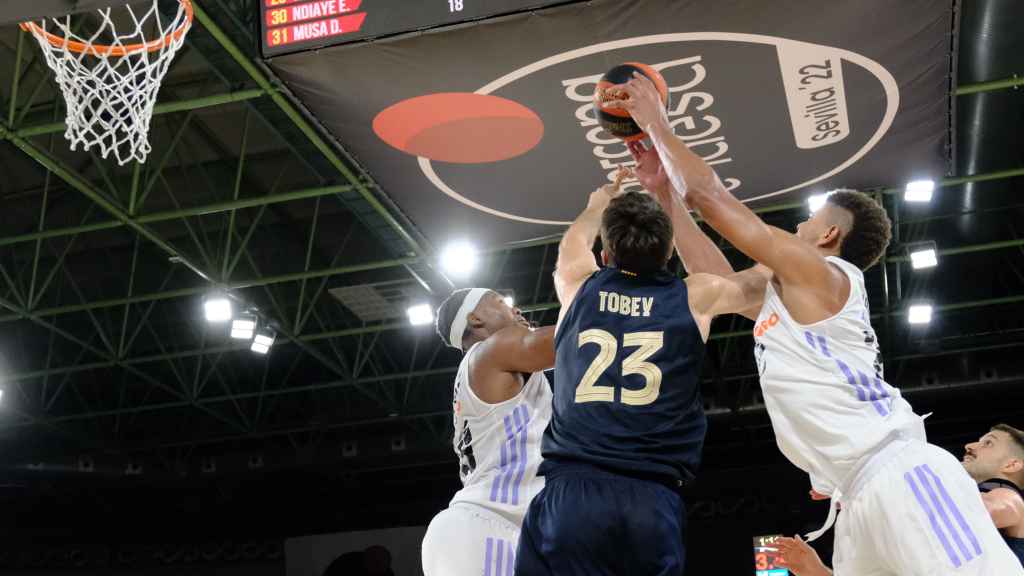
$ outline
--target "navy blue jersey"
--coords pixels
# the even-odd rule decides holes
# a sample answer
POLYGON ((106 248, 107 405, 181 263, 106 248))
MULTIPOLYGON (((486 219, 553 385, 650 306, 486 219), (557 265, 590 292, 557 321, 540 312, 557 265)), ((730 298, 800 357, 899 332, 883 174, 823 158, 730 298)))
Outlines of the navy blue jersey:
POLYGON ((698 384, 705 345, 689 308, 687 286, 683 281, 667 273, 641 277, 615 268, 607 268, 593 274, 578 291, 556 334, 556 360, 552 419, 543 437, 541 475, 564 462, 583 462, 623 474, 662 478, 671 481, 690 480, 699 464, 707 425, 698 384))

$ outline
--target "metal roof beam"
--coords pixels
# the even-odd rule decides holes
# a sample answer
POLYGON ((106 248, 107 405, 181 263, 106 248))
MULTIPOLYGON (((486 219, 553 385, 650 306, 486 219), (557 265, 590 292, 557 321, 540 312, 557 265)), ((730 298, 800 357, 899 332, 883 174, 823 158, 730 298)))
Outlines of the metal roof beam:
MULTIPOLYGON (((21 381, 67 373, 109 368, 119 365, 127 366, 213 354, 247 351, 248 345, 234 345, 211 348, 187 350, 162 354, 122 359, 118 362, 102 361, 6 375, 5 381, 21 381)), ((405 322, 389 322, 369 326, 302 335, 292 338, 296 342, 306 343, 328 339, 407 329, 409 325, 405 322)), ((937 304, 933 307, 936 312, 953 311, 1024 302, 1024 294, 1010 296, 945 304, 937 304)), ((726 340, 750 335, 750 329, 710 334, 709 340, 726 340)), ((559 308, 557 301, 530 305, 522 307, 524 313, 538 312, 559 308)), ((385 379, 402 378, 430 375, 434 371, 418 372, 414 371, 384 376, 385 379)), ((872 314, 871 319, 878 319, 903 314, 905 310, 900 309, 872 314)), ((366 379, 347 379, 342 385, 351 385, 366 379)), ((308 388, 287 388, 287 390, 302 391, 308 388)), ((319 384, 307 390, 318 390, 319 384)), ((283 341, 280 345, 288 344, 283 341)))
MULTIPOLYGON (((224 288, 234 290, 315 279, 383 269, 395 268, 420 262, 421 258, 400 258, 327 268, 238 281, 225 284, 224 288)), ((179 298, 199 295, 209 291, 209 286, 197 286, 135 296, 34 310, 35 315, 46 317, 146 302, 179 298)), ((1019 239, 947 248, 936 251, 939 256, 950 256, 1003 249, 1024 247, 1024 239, 1019 239)), ((308 341, 361 334, 404 326, 404 322, 388 325, 351 328, 318 334, 305 335, 300 338, 308 341)), ((909 255, 887 256, 885 262, 909 262, 909 255)), ((19 315, 0 316, 0 323, 18 320, 19 315)), ((136 220, 142 223, 143 217, 136 220)))

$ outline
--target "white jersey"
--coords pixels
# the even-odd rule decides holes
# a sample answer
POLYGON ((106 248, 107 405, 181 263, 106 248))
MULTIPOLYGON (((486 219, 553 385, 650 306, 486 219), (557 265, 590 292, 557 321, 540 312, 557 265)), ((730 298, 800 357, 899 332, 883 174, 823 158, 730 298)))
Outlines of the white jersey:
POLYGON ((885 382, 877 338, 871 325, 868 301, 862 270, 838 257, 827 257, 828 261, 842 270, 850 279, 849 299, 840 312, 825 320, 804 326, 791 318, 770 281, 767 287, 763 305, 754 329, 755 352, 763 395, 780 450, 796 466, 809 473, 815 490, 829 495, 849 481, 858 469, 873 453, 895 437, 925 440, 923 423, 897 389, 885 382))
POLYGON ((453 405, 455 434, 453 445, 460 462, 460 476, 463 486, 454 496, 451 503, 468 503, 493 511, 520 527, 531 499, 544 487, 543 478, 536 475, 541 459, 541 439, 551 417, 552 393, 547 379, 542 372, 534 373, 527 378, 519 394, 503 403, 488 404, 477 397, 469 383, 469 360, 478 348, 475 344, 465 355, 460 365, 454 384, 453 405))

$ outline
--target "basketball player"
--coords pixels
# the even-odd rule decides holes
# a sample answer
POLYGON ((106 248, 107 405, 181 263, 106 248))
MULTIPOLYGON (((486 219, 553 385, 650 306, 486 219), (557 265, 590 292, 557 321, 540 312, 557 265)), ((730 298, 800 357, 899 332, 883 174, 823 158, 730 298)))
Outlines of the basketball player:
MULTIPOLYGON (((1020 561, 1024 564, 1024 502, 1020 486, 1024 485, 1024 432, 1004 424, 993 426, 990 432, 974 443, 966 445, 963 466, 977 483, 990 517, 1020 561)), ((793 538, 782 538, 778 544, 784 558, 783 566, 787 566, 795 576, 828 576, 833 573, 824 564, 813 548, 797 536, 793 538)))
POLYGON ((1000 529, 1004 538, 1023 565, 1024 563, 1024 481, 1024 431, 1004 424, 998 424, 976 442, 966 445, 963 466, 977 483, 986 507, 996 527, 1000 529))
POLYGON ((553 326, 532 330, 520 311, 506 304, 500 295, 486 288, 458 289, 437 309, 436 330, 446 344, 465 352, 454 382, 453 404, 455 437, 452 444, 459 458, 462 489, 455 494, 448 508, 440 512, 430 523, 421 547, 424 576, 512 576, 520 527, 529 502, 544 484, 536 473, 540 458, 540 439, 551 415, 551 390, 543 371, 554 364, 553 326))
POLYGON ((556 361, 552 420, 544 434, 540 471, 547 483, 530 505, 520 538, 515 574, 523 576, 679 575, 683 572, 685 513, 679 489, 698 469, 706 426, 699 386, 700 367, 711 320, 717 314, 734 312, 745 299, 731 280, 707 274, 690 276, 685 282, 666 271, 673 239, 671 220, 651 196, 634 192, 616 195, 622 172, 614 183, 597 189, 561 241, 554 279, 561 308, 556 335, 556 361), (591 248, 600 231, 604 269, 598 266, 591 248))
POLYGON ((850 190, 838 191, 793 234, 767 225, 728 191, 712 169, 675 136, 655 86, 640 74, 627 83, 608 90, 605 106, 625 108, 652 141, 678 204, 687 204, 697 210, 710 226, 759 265, 732 277, 746 287, 745 315, 755 318, 755 352, 763 395, 780 449, 789 460, 809 474, 813 490, 831 497, 833 503, 826 526, 808 537, 813 540, 833 524, 840 501, 844 511, 837 526, 833 563, 839 576, 870 574, 912 576, 943 574, 1024 576, 1024 569, 989 520, 976 485, 949 453, 926 442, 923 423, 897 389, 884 381, 876 337, 870 323, 863 271, 879 261, 890 240, 890 222, 883 208, 866 195, 850 190))

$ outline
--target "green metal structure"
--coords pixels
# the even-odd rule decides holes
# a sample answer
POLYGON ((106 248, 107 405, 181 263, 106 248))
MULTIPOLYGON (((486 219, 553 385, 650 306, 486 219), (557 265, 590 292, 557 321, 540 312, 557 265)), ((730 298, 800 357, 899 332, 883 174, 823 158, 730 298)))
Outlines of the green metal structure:
MULTIPOLYGON (((328 430, 368 428, 391 423, 443 443, 450 414, 442 393, 456 361, 426 330, 416 331, 395 315, 367 322, 328 295, 328 288, 399 286, 425 298, 441 295, 451 286, 434 268, 434 251, 381 192, 371 176, 309 116, 256 58, 251 35, 258 12, 245 1, 194 0, 197 25, 167 81, 154 122, 155 153, 149 164, 116 170, 90 154, 68 152, 60 137, 62 109, 44 63, 26 35, 12 29, 10 83, 0 102, 0 170, 12 175, 0 188, 10 211, 0 232, 0 331, 5 337, 4 407, 0 409, 0 438, 30 440, 11 453, 12 462, 89 450, 131 455, 180 446, 203 446, 328 430), (202 325, 197 302, 212 289, 230 293, 239 307, 253 309, 278 332, 278 340, 268 358, 259 357, 202 325), (299 413, 324 416, 300 425, 299 413)), ((910 240, 926 225, 950 226, 975 209, 968 207, 937 214, 901 214, 899 188, 879 191, 890 209, 898 236, 874 280, 884 287, 885 301, 875 304, 883 338, 903 334, 894 325, 908 305, 901 283, 909 258, 900 231, 910 240)), ((531 269, 516 296, 538 320, 557 307, 544 279, 553 265, 556 236, 510 246, 491 247, 486 256, 487 281, 512 281, 507 269, 531 269)), ((1005 236, 989 240, 940 243, 938 253, 948 271, 978 254, 997 253, 1019 259, 1024 238, 1005 236)), ((1024 291, 1012 286, 1009 292, 935 302, 937 315, 1003 309, 1024 302, 1024 291)), ((707 377, 717 382, 748 331, 724 322, 714 332, 720 363, 707 377)), ((1024 167, 946 177, 939 186, 949 189, 1021 178, 1024 167)), ((1024 79, 1015 77, 958 86, 958 98, 1019 89, 1024 79)), ((757 208, 765 216, 786 224, 799 217, 805 205, 792 202, 757 208)), ((889 362, 908 362, 929 354, 900 348, 889 362)), ((748 382, 754 374, 729 376, 748 382)))

